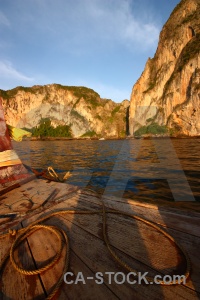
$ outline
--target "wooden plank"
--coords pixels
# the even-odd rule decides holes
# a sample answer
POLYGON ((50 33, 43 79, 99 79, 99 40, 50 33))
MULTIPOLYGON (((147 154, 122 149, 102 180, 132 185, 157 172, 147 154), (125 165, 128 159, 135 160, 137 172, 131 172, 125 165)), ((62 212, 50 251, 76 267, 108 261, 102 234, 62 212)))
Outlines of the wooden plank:
MULTIPOLYGON (((108 226, 109 236, 111 236, 111 244, 140 262, 140 264, 136 260, 136 265, 141 271, 141 262, 144 266, 142 267, 145 272, 147 266, 164 274, 168 274, 172 272, 179 274, 184 271, 184 263, 181 267, 180 254, 175 245, 174 245, 165 237, 154 229, 140 222, 118 215, 109 215, 108 222, 108 226), (174 267, 178 264, 178 268, 174 267)), ((188 287, 193 288, 194 282, 196 290, 200 292, 199 273, 200 275, 200 260, 198 256, 198 246, 200 243, 200 238, 172 230, 168 231, 175 239, 178 242, 187 250, 193 266, 196 266, 192 273, 192 278, 187 283, 188 287)), ((101 232, 101 216, 99 216, 98 222, 93 221, 94 216, 84 215, 76 215, 76 217, 70 215, 66 215, 65 218, 98 237, 101 232)), ((79 199, 79 209, 88 209, 86 203, 79 199)), ((65 208, 65 204, 63 203, 58 206, 61 209, 65 208)), ((149 273, 155 274, 152 270, 148 268, 149 273)), ((95 209, 99 209, 98 206, 92 208, 95 209)), ((69 207, 73 208, 72 203, 69 207)))
MULTIPOLYGON (((66 218, 62 218, 62 222, 58 220, 52 220, 47 222, 58 225, 64 228, 68 231, 69 230, 65 228, 70 228, 69 233, 71 237, 72 242, 71 246, 73 250, 88 266, 94 273, 98 271, 103 271, 105 272, 115 270, 115 272, 121 271, 121 267, 116 270, 116 263, 112 261, 108 255, 107 250, 104 244, 100 239, 93 235, 85 231, 75 224, 75 220, 77 216, 73 216, 73 223, 66 218), (92 247, 89 246, 93 240, 92 247)), ((182 299, 198 299, 197 293, 188 288, 183 286, 161 286, 156 286, 152 285, 151 288, 152 297, 164 298, 161 296, 165 295, 165 299, 171 299, 174 297, 178 297, 182 299)), ((149 290, 141 286, 134 287, 126 286, 125 290, 119 289, 119 285, 112 285, 112 289, 116 292, 119 298, 126 297, 130 297, 130 295, 137 295, 137 299, 143 299, 149 295, 149 290), (135 290, 135 293, 132 291, 135 290)), ((99 222, 92 221, 92 227, 87 225, 87 229, 90 228, 90 230, 95 227, 94 224, 99 222)), ((127 261, 132 264, 132 258, 126 257, 127 261)), ((61 203, 55 207, 57 209, 61 207, 61 203)), ((77 206, 77 198, 75 202, 74 200, 74 205, 77 206)), ((78 203, 78 207, 80 208, 80 203, 78 203)))
MULTIPOLYGON (((4 269, 1 280, 0 299, 4 300, 13 299, 18 300, 25 299, 30 300, 34 299, 41 300, 45 297, 43 288, 42 287, 41 282, 38 275, 30 276, 26 276, 22 274, 15 270, 15 269, 9 260, 4 269)), ((26 241, 25 243, 21 244, 16 252, 18 253, 15 257, 20 266, 26 268, 30 268, 34 263, 30 253, 29 248, 26 241)), ((2 261, 3 257, 9 250, 14 239, 8 236, 0 240, 1 244, 0 249, 0 261, 2 261)))
MULTIPOLYGON (((84 285, 83 283, 73 284, 68 285, 63 283, 60 289, 60 293, 57 296, 59 300, 68 298, 69 299, 118 299, 104 284, 100 286, 92 283, 88 287, 88 284, 84 285)), ((61 265, 63 265, 64 259, 62 256, 60 260, 51 270, 44 272, 41 276, 42 281, 45 288, 48 294, 52 290, 52 286, 56 283, 59 278, 61 274, 61 269, 62 271, 61 265)), ((90 277, 94 277, 94 273, 71 251, 70 254, 70 267, 69 271, 74 274, 73 279, 74 281, 79 271, 83 272, 85 278, 90 277)), ((32 248, 33 255, 36 260, 42 257, 46 260, 54 253, 55 255, 55 247, 53 250, 53 245, 54 243, 53 238, 49 239, 48 237, 41 234, 41 236, 37 236, 37 240, 48 245, 48 253, 43 251, 39 251, 35 248, 32 248)), ((34 241, 30 241, 31 244, 34 241)))
MULTIPOLYGON (((36 237, 31 235, 28 239, 29 243, 33 256, 38 268, 39 268, 47 261, 56 254, 57 248, 56 246, 57 244, 56 238, 46 232, 38 231, 36 237)), ((104 296, 107 299, 118 299, 107 287, 103 286, 93 285, 92 291, 89 290, 88 287, 80 283, 76 285, 70 285, 63 284, 61 288, 61 294, 59 295, 59 299, 66 299, 66 294, 69 299, 91 299, 91 293, 93 293, 93 297, 96 295, 95 299, 103 299, 104 296)), ((64 257, 65 252, 63 249, 62 255, 58 262, 50 269, 42 273, 41 276, 42 281, 48 295, 52 291, 52 287, 53 287, 60 277, 62 273, 64 262, 64 257)), ((70 271, 76 275, 81 269, 86 277, 94 277, 94 275, 88 267, 72 252, 70 255, 70 271)))
MULTIPOLYGON (((181 212, 179 213, 174 213, 163 210, 159 210, 159 206, 157 210, 153 209, 148 209, 142 208, 132 204, 131 202, 127 202, 127 206, 126 203, 117 203, 118 208, 122 211, 127 211, 127 212, 131 210, 135 213, 139 215, 142 215, 147 219, 158 224, 162 225, 162 226, 174 229, 194 235, 200 237, 200 214, 195 213, 188 216, 181 212)), ((113 201, 106 199, 105 203, 108 204, 109 207, 115 205, 113 201)))
MULTIPOLYGON (((60 220, 54 218, 54 219, 46 223, 57 225, 62 228, 66 231, 70 238, 70 247, 89 269, 94 273, 98 271, 103 271, 104 267, 96 268, 96 264, 98 264, 98 267, 104 262, 100 258, 100 252, 104 258, 104 253, 106 249, 104 243, 100 239, 100 245, 99 243, 100 248, 96 248, 96 244, 90 247, 94 240, 94 236, 88 234, 81 230, 80 228, 64 219, 60 220), (80 249, 77 253, 77 246, 80 249), (78 245, 74 248, 75 243, 78 245), (81 254, 82 250, 84 253, 84 255, 81 254), (88 247, 87 245, 88 241, 89 243, 88 247), (84 244, 84 250, 82 249, 84 244)), ((123 289, 119 286, 115 284, 115 288, 113 289, 119 298, 119 293, 121 299, 124 299, 131 295, 132 287, 126 287, 129 289, 123 289)), ((98 295, 99 285, 94 284, 94 282, 87 280, 87 288, 89 293, 88 299, 94 299, 94 294, 98 295)), ((110 260, 109 260, 111 264, 107 270, 117 272, 116 265, 110 260)), ((68 286, 64 285, 62 287, 62 291, 67 294, 68 286)), ((105 287, 105 293, 101 299, 106 299, 106 290, 109 289, 105 287)), ((48 243, 51 243, 54 248, 54 241, 49 239, 48 243)), ((75 267, 80 271, 82 271, 85 277, 84 270, 80 270, 80 266, 75 267)), ((50 272, 47 278, 51 278, 50 272)), ((79 299, 84 299, 84 294, 83 296, 79 299)), ((107 286, 109 284, 106 282, 107 286)), ((143 298, 138 298, 141 299, 143 298)))
POLYGON ((103 197, 102 199, 89 197, 89 195, 82 195, 81 198, 93 203, 101 204, 103 200, 106 206, 112 209, 117 209, 124 212, 137 214, 138 216, 142 216, 150 221, 160 225, 166 227, 174 229, 194 235, 200 237, 200 213, 192 212, 191 211, 189 216, 187 212, 174 210, 168 211, 168 209, 161 208, 149 205, 145 206, 146 205, 136 205, 138 204, 129 199, 119 199, 112 197, 111 198, 103 197))
MULTIPOLYGON (((153 228, 153 233, 154 235, 158 234, 158 237, 155 236, 152 243, 148 244, 149 250, 151 249, 150 253, 151 252, 153 252, 153 256, 155 257, 155 255, 160 262, 161 256, 159 259, 159 253, 156 254, 154 247, 155 249, 160 248, 160 243, 163 247, 163 251, 166 250, 166 245, 170 246, 170 250, 174 250, 173 246, 172 248, 170 243, 166 238, 161 235, 161 237, 159 237, 160 233, 157 233, 153 228), (164 240, 161 244, 160 240, 163 239, 164 238, 164 240)), ((139 222, 139 228, 137 224, 136 229, 134 233, 135 235, 132 239, 137 240, 141 238, 141 234, 145 244, 146 242, 147 244, 151 237, 151 230, 149 234, 148 231, 150 228, 144 224, 139 222)), ((95 210, 100 208, 98 207, 93 204, 93 208, 92 206, 86 207, 86 203, 79 199, 79 209, 93 209, 95 210)), ((89 215, 83 216, 77 215, 76 217, 76 221, 81 222, 79 221, 84 222, 85 218, 86 219, 90 220, 93 216, 87 216, 89 215)), ((71 202, 69 199, 67 204, 72 208, 76 208, 77 204, 77 202, 76 202, 73 207, 73 201, 71 198, 71 202)), ((141 253, 141 249, 139 247, 138 252, 139 257, 143 256, 146 257, 146 253, 141 253)), ((63 209, 67 206, 63 203, 61 205, 57 206, 57 209, 63 209)), ((119 235, 123 238, 124 235, 121 235, 122 230, 123 229, 119 230, 119 235)), ((122 223, 122 218, 123 217, 119 216, 117 217, 122 223)), ((97 223, 93 222, 95 228, 98 223, 99 225, 98 221, 97 223)), ((123 230, 124 234, 126 233, 126 226, 123 230)), ((67 216, 66 214, 66 218, 71 218, 71 215, 67 216)), ((171 256, 175 257, 176 252, 175 249, 175 253, 171 256)), ((113 228, 117 227, 114 224, 113 228)), ((130 233, 131 235, 132 233, 132 228, 130 233)), ((162 253, 161 249, 158 250, 162 253)), ((136 254, 135 252, 134 256, 134 258, 136 254)), ((112 218, 112 215, 109 217, 112 218)), ((89 228, 86 229, 89 230, 89 228)), ((177 234, 180 235, 180 233, 177 234)), ((175 261, 174 264, 176 264, 175 261)), ((134 225, 133 228, 134 230, 134 225)), ((94 229, 93 227, 92 230, 94 229)))
POLYGON ((200 293, 200 262, 199 251, 200 239, 199 237, 195 237, 184 233, 181 233, 171 229, 168 229, 167 232, 172 235, 175 239, 175 240, 179 242, 188 254, 190 259, 191 265, 191 272, 190 277, 187 283, 187 286, 195 290, 200 293))
MULTIPOLYGON (((42 229, 43 230, 39 230, 32 235, 28 237, 28 241, 35 263, 38 269, 39 268, 43 267, 49 262, 50 262, 58 250, 58 241, 57 237, 52 234, 52 233, 42 229)), ((62 274, 63 268, 64 268, 65 256, 65 249, 63 249, 61 257, 57 263, 48 270, 41 273, 40 276, 44 286, 46 294, 49 295, 52 291, 56 283, 59 279, 62 274)))
POLYGON ((0 233, 16 224, 18 224, 22 219, 30 217, 30 215, 42 211, 47 207, 54 203, 58 203, 71 196, 72 194, 77 192, 78 187, 73 186, 68 184, 52 182, 47 183, 46 181, 40 179, 36 179, 21 186, 18 182, 18 188, 14 190, 9 192, 0 197, 0 233), (2 216, 7 214, 9 218, 10 213, 16 214, 15 218, 11 219, 1 217, 2 216), (53 195, 51 194, 56 190, 58 192, 53 195))
MULTIPOLYGON (((170 214, 169 212, 153 209, 140 206, 135 208, 135 205, 131 204, 127 201, 116 201, 105 198, 105 202, 112 208, 119 209, 129 213, 136 210, 138 214, 154 221, 158 219, 175 238, 185 247, 190 250, 192 261, 192 265, 196 267, 192 271, 192 276, 187 287, 181 286, 172 287, 150 286, 149 287, 122 285, 110 285, 106 282, 106 289, 117 295, 121 299, 134 296, 137 299, 144 299, 144 297, 148 297, 149 293, 156 299, 162 298, 169 299, 175 298, 182 299, 198 299, 198 294, 191 289, 199 290, 199 264, 198 252, 199 238, 191 235, 193 226, 190 227, 191 215, 182 215, 182 220, 186 225, 186 232, 189 231, 190 235, 180 231, 180 224, 176 227, 175 218, 180 217, 178 213, 170 214), (166 221, 162 221, 165 217, 166 221)), ((116 218, 113 216, 109 216, 108 225, 110 239, 118 254, 122 256, 128 263, 138 267, 138 270, 150 270, 154 275, 156 267, 162 266, 160 271, 164 272, 168 271, 163 269, 167 260, 172 267, 177 263, 175 252, 172 256, 174 260, 172 261, 168 255, 162 260, 154 261, 153 244, 155 247, 155 241, 152 240, 152 233, 157 242, 159 237, 154 230, 145 229, 145 226, 139 225, 128 219, 120 216, 116 218), (135 225, 135 229, 132 233, 132 227, 127 233, 127 227, 135 225), (137 259, 144 258, 143 264, 135 259, 135 254, 137 259), (140 240, 139 244, 135 245, 134 241, 140 240)), ((102 240, 101 217, 96 215, 91 216, 68 215, 60 220, 53 218, 49 223, 56 224, 64 228, 70 235, 72 242, 72 249, 82 262, 86 269, 88 269, 94 274, 99 270, 119 272, 123 270, 112 261, 102 240), (92 248, 90 242, 93 241, 92 248)), ((53 210, 62 209, 84 209, 95 210, 101 208, 101 200, 93 196, 80 194, 66 200, 62 201, 66 196, 65 189, 62 188, 61 198, 58 194, 56 198, 58 202, 63 201, 56 205, 56 201, 52 202, 52 207, 48 209, 45 213, 49 213, 53 210)), ((48 241, 44 243, 44 234, 42 234, 41 241, 49 247, 47 258, 51 257, 53 248, 55 254, 56 249, 55 243, 52 244, 52 237, 47 238, 48 241)), ((53 280, 48 281, 49 276, 46 275, 46 281, 47 291, 52 286, 53 280)), ((165 240, 157 247, 166 253, 164 245, 168 247, 165 240)), ((28 221, 24 221, 24 224, 30 223, 41 215, 41 213, 32 217, 28 221)), ((199 215, 195 213, 195 234, 196 235, 198 224, 196 224, 199 215)), ((92 282, 87 283, 88 290, 95 292, 96 287, 91 288, 92 282)), ((58 263, 58 272, 56 274, 61 271, 61 267, 63 263, 61 258, 60 266, 58 263)), ((64 296, 67 292, 68 287, 64 286, 64 296)), ((59 183, 53 183, 50 187, 55 187, 59 183)), ((37 233, 36 244, 39 238, 37 233)), ((182 231, 185 227, 181 225, 182 231)), ((160 255, 158 250, 156 255, 160 255)), ((80 270, 79 265, 76 270, 80 270)), ((32 236, 34 243, 35 238, 32 236)), ((46 190, 48 185, 46 184, 46 190)))
POLYGON ((55 203, 57 203, 65 200, 71 197, 72 193, 75 193, 80 190, 79 187, 69 184, 65 183, 61 183, 53 182, 53 181, 49 183, 49 185, 55 188, 59 188, 59 192, 56 196, 55 199, 55 203))
POLYGON ((16 181, 12 181, 6 184, 4 188, 3 186, 0 191, 0 199, 3 197, 1 196, 15 189, 20 187, 25 184, 31 181, 36 178, 35 175, 29 175, 31 176, 27 176, 25 179, 16 181))
MULTIPOLYGON (((200 283, 199 279, 200 269, 200 259, 198 255, 198 249, 200 242, 199 237, 187 233, 181 232, 176 230, 177 229, 172 229, 165 225, 167 232, 173 236, 177 242, 179 242, 188 253, 191 261, 192 265, 195 266, 195 270, 192 270, 192 274, 191 279, 187 282, 187 286, 194 288, 199 292, 200 292, 200 283)), ((151 235, 145 239, 145 243, 149 247, 154 247, 160 251, 161 253, 165 253, 165 257, 167 260, 167 254, 171 255, 168 258, 172 264, 174 256, 170 248, 170 252, 167 252, 166 244, 160 241, 160 238, 155 240, 155 231, 154 236, 152 243, 151 242, 151 235), (160 245, 156 245, 156 241, 159 241, 160 245)), ((185 225, 185 228, 192 230, 190 222, 193 224, 191 221, 191 217, 186 216, 182 216, 182 222, 183 222, 182 226, 185 225)), ((126 227, 131 226, 131 219, 126 219, 126 225, 124 229, 124 235, 122 235, 123 240, 126 235, 125 233, 126 227)), ((156 251, 152 249, 150 253, 154 252, 154 254, 159 260, 159 255, 156 251)), ((143 215, 141 216, 145 218, 148 214, 147 210, 143 210, 143 215)), ((156 217, 154 213, 154 221, 160 218, 158 210, 156 217)), ((168 220, 172 216, 167 212, 168 220)), ((145 257, 145 253, 141 253, 141 257, 145 257)), ((88 200, 92 201, 92 198, 87 197, 88 200)), ((125 211, 128 212, 130 208, 126 208, 125 211)), ((120 215, 119 217, 119 222, 122 222, 120 215)), ((134 240, 138 240, 136 236, 134 236, 134 240)), ((87 201, 84 196, 83 202, 87 201)), ((115 203, 115 208, 119 205, 115 203)), ((172 218, 174 221, 174 214, 172 218)), ((143 234, 142 233, 142 237, 145 238, 143 234)), ((97 202, 100 199, 96 199, 97 202)), ((175 227, 175 221, 173 226, 175 227)), ((122 232, 120 231, 119 235, 122 232)), ((198 222, 197 228, 199 224, 198 222)), ((80 206, 80 199, 79 204, 80 206)), ((127 245, 127 243, 124 244, 127 245)), ((159 262, 160 264, 160 259, 159 262)))
MULTIPOLYGON (((107 299, 114 300, 119 299, 109 288, 105 286, 105 284, 98 285, 93 282, 90 283, 90 286, 88 286, 88 283, 84 284, 81 282, 76 283, 78 284, 72 284, 66 285, 64 282, 64 288, 61 288, 61 294, 59 298, 59 300, 65 300, 67 296, 69 300, 73 300, 82 299, 82 300, 95 299, 99 300, 103 299, 107 299)), ((75 280, 77 276, 80 271, 84 274, 84 278, 88 281, 87 277, 93 277, 93 279, 95 275, 82 261, 72 250, 70 253, 70 270, 75 276, 72 278, 75 280)))
MULTIPOLYGON (((66 218, 62 218, 62 222, 57 222, 56 224, 65 228, 70 228, 71 243, 71 247, 73 250, 94 273, 99 272, 105 273, 106 272, 126 272, 112 259, 108 253, 104 243, 101 239, 97 238, 79 227, 72 223, 67 221, 66 218)), ((142 299, 147 298, 150 294, 152 299, 160 299, 164 298, 167 299, 171 299, 174 297, 184 299, 198 299, 196 292, 183 286, 168 286, 150 285, 152 286, 140 285, 132 286, 125 283, 124 282, 123 287, 113 282, 110 286, 106 277, 105 282, 117 295, 121 299, 129 299, 135 297, 138 299, 142 299)), ((126 257, 123 253, 123 258, 126 262, 130 264, 132 263, 132 258, 126 257)), ((56 223, 53 220, 48 222, 54 224, 56 223)))

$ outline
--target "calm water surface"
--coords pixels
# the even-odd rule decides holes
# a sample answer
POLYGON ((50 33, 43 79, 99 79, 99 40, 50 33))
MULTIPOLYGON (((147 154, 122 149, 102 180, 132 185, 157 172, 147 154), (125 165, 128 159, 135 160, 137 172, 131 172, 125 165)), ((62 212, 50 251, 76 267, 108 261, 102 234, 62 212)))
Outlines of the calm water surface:
MULTIPOLYGON (((153 140, 115 140, 111 141, 107 140, 102 141, 96 140, 89 140, 51 141, 24 141, 20 143, 13 143, 14 147, 24 164, 37 169, 41 170, 51 166, 59 173, 63 173, 67 171, 72 171, 72 177, 66 182, 83 187, 89 187, 100 193, 106 192, 117 196, 123 195, 140 201, 159 201, 163 200, 174 201, 174 199, 167 180, 161 176, 159 171, 162 170, 162 174, 166 173, 169 166, 178 179, 180 175, 180 168, 183 170, 194 196, 196 201, 200 201, 200 139, 158 139, 159 147, 155 148, 153 140), (154 170, 154 166, 158 164, 162 160, 163 166, 154 170), (175 159, 174 161, 173 149, 178 158, 179 165, 175 159), (174 146, 171 152, 170 142, 174 146), (157 153, 159 148, 160 154, 157 153)), ((177 188, 180 192, 184 189, 181 182, 177 188)))

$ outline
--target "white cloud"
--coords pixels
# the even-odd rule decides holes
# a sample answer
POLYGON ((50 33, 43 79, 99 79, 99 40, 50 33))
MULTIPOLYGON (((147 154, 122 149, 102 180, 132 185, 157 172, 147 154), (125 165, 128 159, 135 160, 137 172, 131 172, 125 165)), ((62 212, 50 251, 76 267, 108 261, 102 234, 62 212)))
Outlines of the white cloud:
POLYGON ((81 48, 83 50, 83 46, 92 47, 103 47, 116 46, 116 43, 126 47, 142 50, 157 45, 160 28, 155 22, 149 11, 147 15, 130 5, 134 3, 134 0, 79 0, 73 1, 57 0, 56 2, 53 0, 34 0, 35 6, 34 13, 38 14, 36 18, 28 18, 33 22, 32 26, 40 28, 40 32, 48 33, 56 38, 57 45, 61 45, 68 46, 69 50, 76 51, 81 48), (40 22, 34 22, 37 17, 40 22))
POLYGON ((104 1, 100 0, 90 1, 92 0, 87 0, 87 4, 88 13, 94 22, 94 27, 98 30, 102 37, 108 40, 115 40, 119 42, 124 43, 128 46, 132 46, 137 47, 139 42, 139 45, 144 47, 154 45, 157 41, 159 34, 160 29, 153 23, 150 16, 147 21, 135 11, 131 7, 131 0, 110 0, 104 1))
POLYGON ((15 69, 12 65, 11 62, 7 61, 0 61, 0 78, 7 78, 19 80, 28 81, 30 82, 34 80, 33 78, 26 76, 20 72, 15 69))
POLYGON ((0 24, 2 24, 6 26, 10 26, 10 23, 7 17, 0 11, 0 24))

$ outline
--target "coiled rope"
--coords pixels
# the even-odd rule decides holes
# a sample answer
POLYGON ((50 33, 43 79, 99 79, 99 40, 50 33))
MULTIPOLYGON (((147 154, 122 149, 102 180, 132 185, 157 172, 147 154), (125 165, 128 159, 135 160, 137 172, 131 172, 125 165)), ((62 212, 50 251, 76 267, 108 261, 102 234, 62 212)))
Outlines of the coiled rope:
MULTIPOLYGON (((118 256, 112 248, 109 241, 106 228, 106 214, 118 214, 123 216, 127 216, 142 222, 158 231, 175 244, 180 251, 184 255, 186 263, 186 268, 184 274, 174 281, 170 283, 166 283, 165 281, 161 280, 156 280, 162 285, 174 285, 183 283, 188 278, 190 274, 190 270, 191 266, 189 257, 186 251, 177 242, 173 237, 159 227, 153 223, 143 218, 131 214, 118 211, 110 209, 106 209, 103 202, 103 210, 97 210, 93 211, 85 210, 82 211, 78 210, 62 210, 54 212, 34 222, 25 228, 18 230, 18 236, 13 243, 9 251, 4 258, 0 266, 0 270, 1 278, 3 275, 3 271, 9 258, 15 270, 25 275, 34 275, 39 274, 47 270, 53 266, 57 262, 61 256, 61 253, 64 245, 66 247, 65 262, 62 275, 57 282, 52 292, 47 296, 46 300, 52 299, 59 289, 63 281, 64 274, 67 272, 69 264, 69 242, 68 237, 65 232, 61 229, 57 227, 49 225, 45 225, 41 224, 43 222, 55 216, 67 214, 102 214, 103 234, 104 240, 109 251, 113 258, 124 268, 129 272, 133 272, 138 275, 138 272, 135 270, 121 259, 118 256), (48 230, 55 234, 59 242, 59 249, 52 261, 42 268, 35 270, 30 271, 22 268, 18 266, 14 258, 14 252, 17 248, 25 239, 36 231, 41 229, 48 230)), ((16 232, 10 231, 5 234, 0 236, 2 238, 10 234, 15 236, 16 232)), ((154 282, 154 277, 145 277, 149 283, 154 282)))

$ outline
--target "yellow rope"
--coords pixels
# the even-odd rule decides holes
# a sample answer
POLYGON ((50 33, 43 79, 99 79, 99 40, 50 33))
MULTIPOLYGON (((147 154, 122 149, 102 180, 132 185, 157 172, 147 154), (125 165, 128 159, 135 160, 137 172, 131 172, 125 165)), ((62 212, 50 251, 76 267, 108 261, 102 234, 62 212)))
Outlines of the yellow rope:
MULTIPOLYGON (((175 244, 177 248, 181 251, 185 258, 186 262, 186 269, 184 274, 178 279, 169 284, 166 284, 165 281, 160 280, 158 284, 165 285, 174 285, 182 283, 189 277, 191 265, 190 260, 186 251, 177 243, 173 237, 156 225, 149 221, 145 219, 131 214, 118 211, 110 209, 106 210, 103 203, 103 211, 101 210, 90 211, 88 210, 81 211, 69 210, 63 210, 54 212, 34 222, 27 227, 22 229, 18 230, 19 236, 15 240, 12 245, 10 251, 4 258, 0 266, 0 273, 3 273, 3 270, 9 257, 15 269, 19 272, 25 275, 32 275, 39 274, 47 270, 51 267, 57 262, 61 255, 63 245, 66 245, 65 263, 64 267, 63 272, 51 294, 45 299, 49 300, 52 299, 62 284, 64 275, 67 271, 69 263, 69 243, 68 238, 65 232, 61 229, 54 226, 39 224, 50 218, 55 216, 67 214, 102 214, 103 230, 103 234, 104 240, 109 251, 114 259, 123 267, 128 271, 136 273, 138 276, 138 272, 131 267, 120 259, 110 245, 106 230, 106 214, 121 214, 119 215, 127 216, 142 222, 152 227, 162 234, 175 244), (50 231, 55 234, 59 241, 59 249, 56 255, 52 261, 42 268, 35 270, 29 271, 19 267, 15 261, 14 256, 14 251, 30 234, 40 229, 45 229, 50 231), (65 242, 63 242, 63 237, 65 242)), ((5 234, 0 236, 2 238, 9 234, 13 235, 13 232, 11 230, 5 234)), ((154 281, 153 277, 146 277, 149 283, 154 281)))
POLYGON ((34 275, 39 274, 47 270, 55 264, 59 258, 61 254, 62 250, 62 235, 60 231, 60 230, 55 227, 51 226, 39 225, 32 225, 32 226, 22 232, 16 239, 12 245, 10 251, 10 259, 15 269, 19 272, 25 275, 34 275), (14 256, 14 251, 20 243, 35 231, 42 228, 45 229, 46 229, 52 232, 57 236, 59 243, 59 249, 55 257, 51 263, 44 267, 33 271, 29 271, 19 267, 15 261, 14 256))
POLYGON ((59 180, 59 178, 57 174, 54 169, 50 166, 48 167, 48 171, 50 175, 50 176, 54 177, 59 180))
POLYGON ((56 180, 62 182, 70 177, 71 177, 71 173, 69 171, 67 172, 66 173, 61 180, 58 175, 55 170, 54 170, 52 166, 50 166, 48 167, 48 171, 50 175, 50 176, 56 179, 58 179, 56 180))
MULTIPOLYGON (((173 237, 156 225, 149 221, 143 218, 126 213, 122 213, 118 211, 107 211, 106 212, 105 207, 103 203, 103 232, 104 240, 110 253, 120 265, 124 267, 127 271, 136 273, 138 275, 137 271, 133 269, 127 264, 120 259, 111 247, 106 232, 106 213, 110 213, 119 214, 126 216, 131 217, 148 225, 152 227, 165 236, 177 246, 184 256, 186 260, 186 269, 184 274, 184 278, 178 279, 171 283, 165 283, 167 282, 160 280, 156 280, 158 281, 160 285, 174 285, 182 283, 189 277, 190 273, 191 265, 189 257, 187 253, 182 247, 173 237)), ((146 277, 146 278, 149 283, 153 282, 154 284, 154 278, 150 277, 146 277)))

